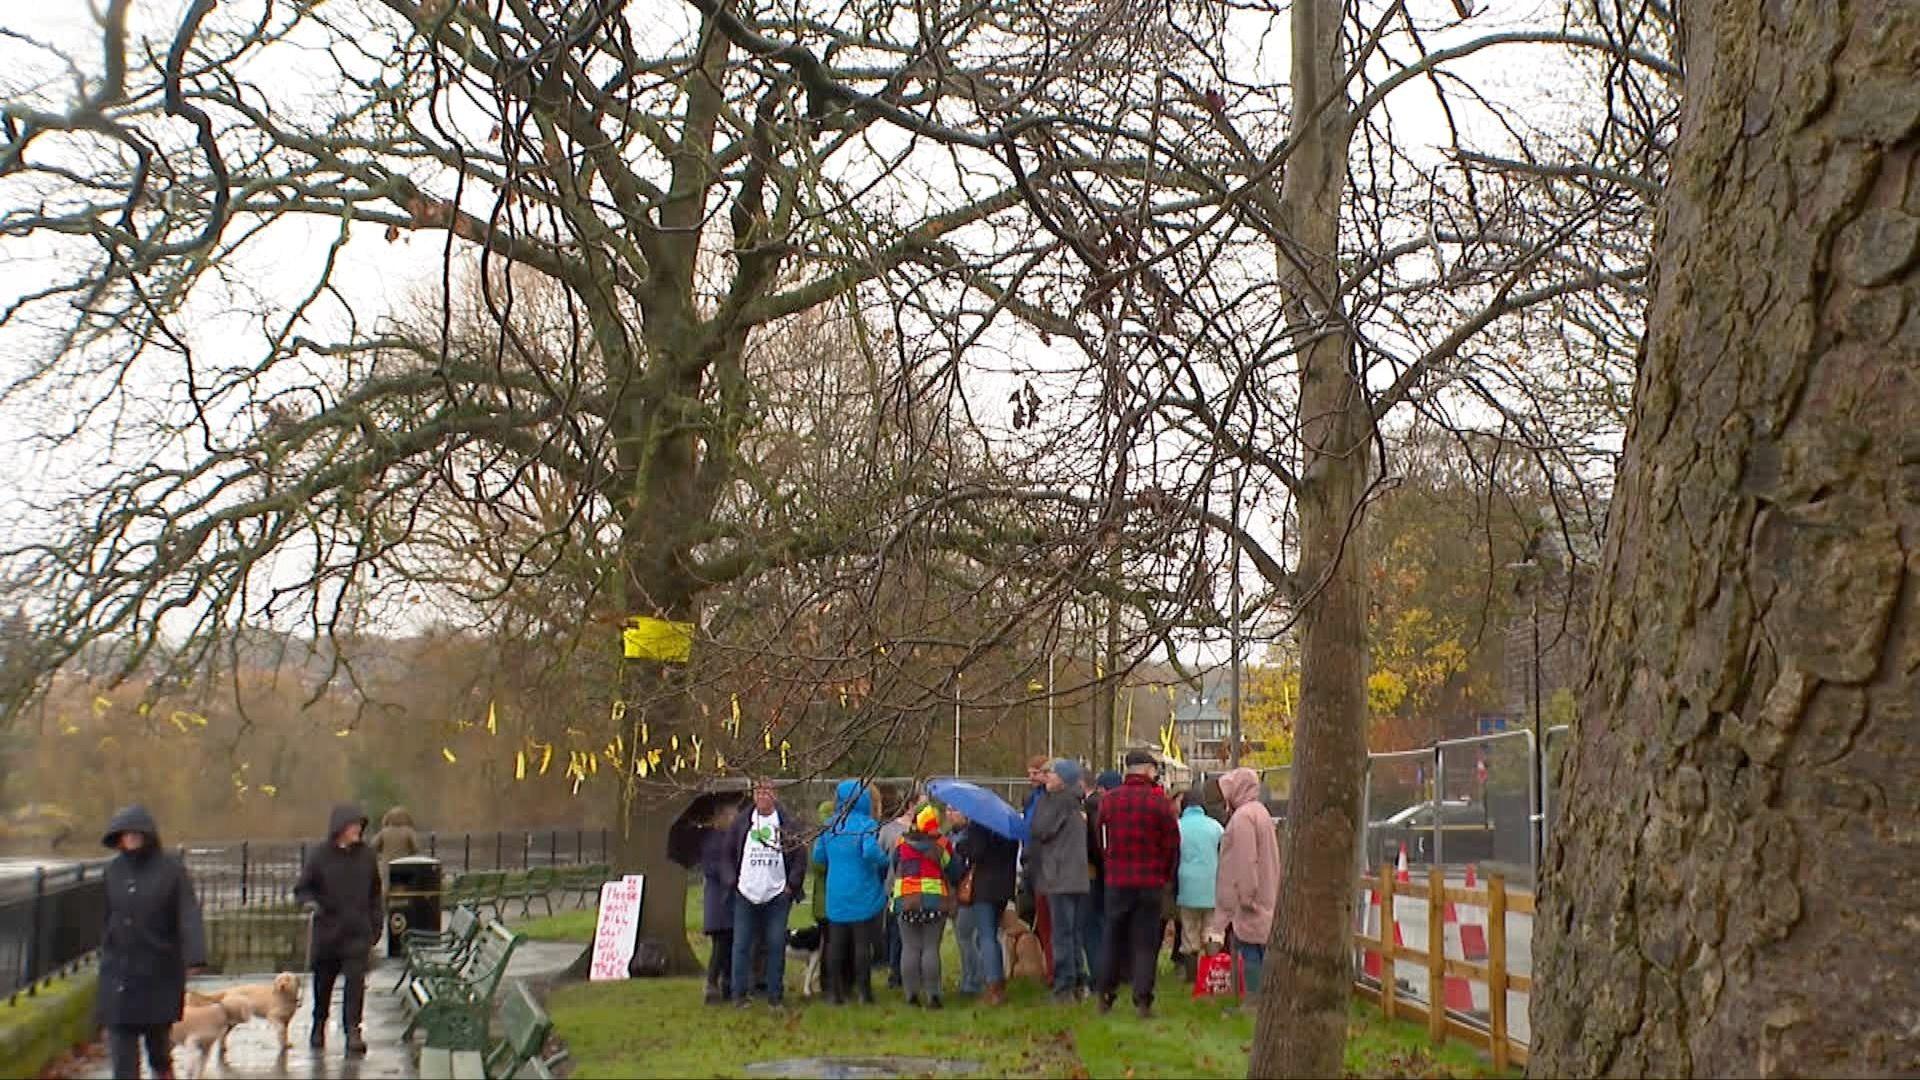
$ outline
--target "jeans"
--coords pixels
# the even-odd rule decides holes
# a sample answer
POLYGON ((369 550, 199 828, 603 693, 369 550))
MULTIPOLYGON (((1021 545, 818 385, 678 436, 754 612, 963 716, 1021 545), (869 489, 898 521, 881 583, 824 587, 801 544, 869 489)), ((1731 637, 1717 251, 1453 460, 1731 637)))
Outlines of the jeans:
POLYGON ((1135 1005, 1148 1006, 1153 1002, 1158 955, 1162 937, 1163 890, 1159 888, 1110 888, 1107 892, 1105 947, 1108 961, 1099 989, 1103 997, 1112 997, 1124 971, 1130 977, 1135 1005))
POLYGON ((313 966, 314 983, 312 1029, 316 1034, 324 1031, 329 1013, 335 979, 342 979, 342 1021, 344 1031, 355 1032, 361 1027, 368 966, 366 956, 346 958, 315 958, 313 966))
POLYGON ((900 973, 904 990, 910 995, 917 995, 923 1000, 939 998, 942 987, 942 969, 940 951, 946 920, 944 916, 928 922, 908 923, 896 919, 902 944, 900 973))
POLYGON ((141 1075, 139 1059, 140 1046, 144 1040, 150 1072, 156 1076, 168 1075, 171 1065, 170 1024, 147 1026, 114 1025, 108 1028, 107 1037, 112 1065, 112 1076, 119 1078, 137 1078, 141 1075))
POLYGON ((1088 895, 1088 903, 1080 937, 1085 966, 1089 985, 1098 985, 1104 971, 1104 932, 1105 914, 1104 889, 1097 885, 1088 895))
POLYGON ((754 904, 737 892, 734 897, 731 994, 734 1001, 746 1001, 755 985, 752 963, 755 944, 759 944, 763 951, 767 1000, 778 1005, 784 996, 784 971, 790 897, 784 893, 763 904, 754 904))
POLYGON ((999 936, 999 930, 1004 904, 981 902, 969 905, 966 910, 972 914, 973 947, 978 981, 985 987, 1004 983, 1006 979, 1005 961, 999 936))
POLYGON ((1259 945, 1236 943, 1235 947, 1236 959, 1242 971, 1245 995, 1253 995, 1259 991, 1263 967, 1265 944, 1259 945))
POLYGON ((1057 994, 1066 993, 1092 985, 1085 966, 1079 937, 1090 905, 1086 893, 1058 893, 1044 896, 1049 911, 1053 941, 1052 989, 1057 994))
POLYGON ((861 922, 835 922, 831 946, 826 955, 826 989, 831 1000, 844 1000, 850 993, 865 1001, 872 1001, 871 969, 876 947, 883 933, 881 916, 877 915, 861 922))
POLYGON ((728 996, 731 983, 733 931, 709 931, 710 951, 706 974, 706 992, 723 999, 728 996))
POLYGON ((967 905, 959 908, 954 917, 956 942, 960 966, 958 991, 963 994, 979 993, 983 988, 983 979, 974 925, 978 914, 976 905, 967 905))

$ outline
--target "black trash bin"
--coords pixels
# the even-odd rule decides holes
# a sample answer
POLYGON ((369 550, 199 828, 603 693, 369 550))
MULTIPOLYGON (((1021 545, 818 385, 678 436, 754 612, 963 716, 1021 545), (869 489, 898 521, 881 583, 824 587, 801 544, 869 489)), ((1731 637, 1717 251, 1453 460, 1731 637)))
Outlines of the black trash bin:
POLYGON ((402 956, 404 936, 410 929, 437 933, 441 928, 442 898, 442 869, 440 860, 417 856, 395 859, 388 863, 387 922, 387 956, 392 957, 402 956))

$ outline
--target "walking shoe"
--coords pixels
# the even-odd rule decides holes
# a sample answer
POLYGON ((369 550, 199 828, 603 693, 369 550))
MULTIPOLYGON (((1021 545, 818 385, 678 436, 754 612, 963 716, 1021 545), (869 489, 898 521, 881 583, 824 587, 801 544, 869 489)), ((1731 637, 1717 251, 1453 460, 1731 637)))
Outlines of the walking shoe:
POLYGON ((708 987, 704 996, 704 1004, 711 1006, 719 1005, 724 1003, 726 999, 716 988, 708 987))
POLYGON ((364 1040, 359 1029, 355 1028, 348 1031, 346 1035, 346 1052, 348 1056, 364 1056, 368 1050, 367 1044, 364 1040))
POLYGON ((937 995, 931 995, 927 1000, 926 1006, 928 1009, 937 1010, 943 1009, 943 1004, 941 998, 937 995))
POLYGON ((906 995, 905 1004, 911 1007, 917 1007, 920 1003, 918 995, 913 993, 906 995))
POLYGON ((1075 992, 1076 1000, 1083 1003, 1092 997, 1092 992, 1090 988, 1086 986, 1082 986, 1077 988, 1075 992))
POLYGON ((324 1032, 325 1028, 324 1021, 317 1021, 310 1032, 309 1043, 310 1049, 319 1050, 325 1047, 325 1037, 324 1032))
POLYGON ((996 982, 987 986, 981 999, 981 1003, 988 1006, 997 1006, 1004 1005, 1006 1000, 1004 982, 996 982))
POLYGON ((1077 1003, 1078 999, 1073 990, 1061 990, 1052 992, 1050 996, 1052 1003, 1056 1005, 1069 1005, 1077 1003))
POLYGON ((1115 995, 1111 994, 1103 994, 1099 996, 1098 1008, 1098 1012, 1103 1015, 1111 1012, 1115 1002, 1115 995))
POLYGON ((865 985, 857 988, 857 996, 860 1004, 871 1005, 875 1003, 874 993, 871 985, 865 985))
POLYGON ((750 1007, 751 1003, 750 998, 743 996, 735 999, 733 1003, 736 1008, 745 1010, 750 1007))
POLYGON ((1149 1020, 1153 1018, 1152 1008, 1150 1003, 1140 1003, 1136 1005, 1136 1013, 1139 1019, 1144 1020, 1149 1020))

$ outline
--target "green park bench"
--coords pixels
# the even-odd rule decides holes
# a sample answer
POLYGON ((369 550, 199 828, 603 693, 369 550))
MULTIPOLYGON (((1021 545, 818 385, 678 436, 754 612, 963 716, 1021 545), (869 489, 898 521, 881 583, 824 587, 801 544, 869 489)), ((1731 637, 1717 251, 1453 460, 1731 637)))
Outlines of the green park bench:
POLYGON ((493 1004, 513 953, 521 938, 499 921, 482 926, 456 969, 442 973, 425 972, 409 975, 400 991, 400 1002, 409 1019, 401 1039, 408 1039, 417 1029, 425 1032, 426 1046, 451 1050, 487 1050, 488 1023, 493 1004))
POLYGON ((523 983, 515 980, 506 995, 502 1008, 503 1036, 484 1053, 473 1049, 454 1050, 443 1047, 429 1047, 422 1050, 419 1065, 421 1080, 517 1080, 521 1078, 548 1078, 552 1076, 551 1065, 541 1054, 552 1028, 552 1021, 523 983))
POLYGON ((492 908, 496 917, 502 917, 503 892, 508 875, 505 871, 471 871, 460 875, 453 879, 445 894, 444 902, 447 906, 468 905, 477 908, 484 905, 492 908))
POLYGON ((422 974, 446 975, 458 971, 483 925, 480 915, 472 906, 463 905, 455 908, 448 921, 448 929, 440 931, 409 931, 402 941, 403 959, 401 976, 392 989, 396 992, 414 976, 422 974))
POLYGON ((521 903, 521 916, 531 916, 531 903, 537 900, 544 904, 548 916, 553 914, 551 893, 561 886, 561 874, 557 869, 540 867, 527 870, 524 874, 509 876, 502 884, 499 897, 502 906, 515 901, 521 903))
POLYGON ((558 890, 564 897, 577 894, 579 898, 578 905, 584 907, 597 902, 601 887, 613 877, 610 865, 605 863, 593 863, 561 871, 558 890))

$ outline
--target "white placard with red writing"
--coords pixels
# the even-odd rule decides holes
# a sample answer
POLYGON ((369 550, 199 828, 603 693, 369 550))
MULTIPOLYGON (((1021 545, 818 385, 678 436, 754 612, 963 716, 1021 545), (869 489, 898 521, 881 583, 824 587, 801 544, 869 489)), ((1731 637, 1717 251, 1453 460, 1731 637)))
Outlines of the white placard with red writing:
POLYGON ((642 875, 630 875, 617 882, 611 881, 603 884, 599 905, 590 974, 590 981, 621 980, 629 977, 628 968, 635 950, 640 920, 643 885, 642 875))

